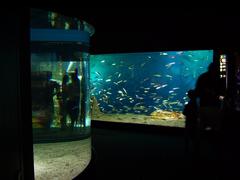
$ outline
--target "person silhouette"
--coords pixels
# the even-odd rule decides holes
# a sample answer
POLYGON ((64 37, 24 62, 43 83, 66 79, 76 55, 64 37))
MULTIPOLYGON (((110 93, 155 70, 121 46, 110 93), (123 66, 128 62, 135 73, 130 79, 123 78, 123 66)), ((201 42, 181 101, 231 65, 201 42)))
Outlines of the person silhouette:
POLYGON ((221 98, 221 83, 217 68, 217 64, 213 62, 209 64, 208 71, 200 75, 197 80, 195 89, 196 97, 199 101, 199 105, 198 112, 199 115, 198 120, 199 124, 197 132, 198 132, 198 151, 197 149, 198 154, 196 155, 198 168, 204 167, 203 176, 207 174, 214 176, 218 173, 219 168, 220 152, 220 139, 221 141, 220 135, 222 119, 221 98))
POLYGON ((60 110, 60 118, 61 128, 64 129, 65 129, 67 125, 66 124, 66 120, 68 112, 67 111, 67 101, 69 94, 68 90, 68 86, 69 76, 65 73, 62 80, 62 85, 61 90, 62 88, 59 102, 60 110))
POLYGON ((47 76, 47 79, 44 90, 45 97, 44 97, 46 105, 45 104, 46 112, 48 115, 48 122, 46 124, 46 128, 49 129, 50 129, 54 119, 55 108, 54 107, 54 96, 57 95, 58 97, 60 90, 60 86, 56 81, 52 80, 52 72, 49 72, 47 76))
POLYGON ((218 120, 219 111, 221 106, 220 95, 221 94, 220 89, 221 84, 219 79, 218 77, 217 68, 216 64, 212 63, 208 66, 208 71, 200 75, 197 81, 195 90, 196 94, 196 97, 199 98, 199 113, 201 121, 201 128, 204 130, 210 130, 215 131, 219 128, 218 125, 219 125, 217 120, 218 120))
POLYGON ((195 91, 196 91, 196 95, 199 96, 200 100, 200 106, 205 106, 214 105, 214 107, 217 103, 218 102, 216 96, 217 98, 218 89, 217 74, 217 70, 214 63, 210 63, 208 67, 208 71, 200 75, 197 81, 195 91))
POLYGON ((79 115, 79 111, 80 93, 80 81, 78 77, 78 73, 77 68, 74 73, 71 74, 71 82, 68 86, 68 90, 69 94, 68 99, 68 112, 70 116, 71 122, 71 128, 73 128, 75 123, 77 123, 79 115))
POLYGON ((189 98, 189 102, 185 105, 183 112, 186 118, 185 125, 185 133, 186 147, 186 151, 188 152, 190 147, 190 143, 192 143, 193 147, 193 151, 195 151, 196 145, 196 135, 198 124, 198 106, 197 102, 196 95, 195 91, 191 89, 192 90, 189 90, 187 94, 189 98))

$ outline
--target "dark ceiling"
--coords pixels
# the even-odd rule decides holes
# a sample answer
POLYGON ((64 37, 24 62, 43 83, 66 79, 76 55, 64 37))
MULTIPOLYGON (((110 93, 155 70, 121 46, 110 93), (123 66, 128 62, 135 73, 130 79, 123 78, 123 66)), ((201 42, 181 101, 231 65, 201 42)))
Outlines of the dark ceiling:
POLYGON ((86 21, 95 27, 95 33, 91 40, 91 53, 135 52, 150 51, 188 49, 207 49, 233 47, 239 47, 240 39, 240 24, 239 26, 240 18, 238 11, 228 10, 230 11, 222 11, 222 9, 198 8, 191 9, 187 8, 83 8, 75 8, 55 7, 53 8, 44 8, 46 9, 59 12, 66 15, 75 16, 86 21))

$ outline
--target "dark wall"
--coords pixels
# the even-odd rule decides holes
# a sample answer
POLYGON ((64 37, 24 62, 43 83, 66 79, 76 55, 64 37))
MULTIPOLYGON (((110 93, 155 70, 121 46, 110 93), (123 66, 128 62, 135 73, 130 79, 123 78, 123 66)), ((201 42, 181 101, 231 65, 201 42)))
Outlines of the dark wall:
POLYGON ((1 146, 0 150, 1 158, 1 167, 0 179, 33 179, 32 159, 31 128, 31 113, 25 111, 32 105, 28 101, 30 96, 28 88, 24 85, 29 84, 26 74, 27 72, 25 67, 29 61, 28 56, 28 37, 27 28, 28 10, 26 9, 18 10, 20 9, 8 9, 2 10, 1 8, 1 28, 0 32, 1 36, 1 71, 0 108, 0 128, 1 146))
POLYGON ((20 142, 19 133, 19 114, 18 109, 19 103, 19 99, 18 95, 19 91, 19 64, 17 56, 17 46, 16 41, 17 37, 16 24, 16 17, 9 12, 7 12, 3 17, 1 13, 1 20, 3 20, 4 25, 9 28, 3 29, 1 27, 1 44, 3 45, 1 49, 1 91, 0 95, 1 97, 0 106, 1 104, 0 111, 1 123, 0 128, 2 143, 0 151, 1 153, 1 161, 4 165, 4 169, 1 174, 1 177, 8 179, 16 179, 20 168, 20 162, 19 155, 20 157, 19 147, 20 149, 19 140, 20 142))
POLYGON ((233 9, 209 8, 185 8, 181 7, 143 8, 132 8, 128 7, 116 8, 101 8, 61 7, 52 6, 44 9, 48 9, 60 12, 67 15, 79 17, 79 18, 87 21, 95 27, 96 31, 92 38, 91 47, 91 52, 95 54, 101 53, 124 52, 149 51, 187 49, 207 49, 239 46, 240 38, 239 32, 240 28, 238 24, 239 18, 240 17, 239 12, 233 9))

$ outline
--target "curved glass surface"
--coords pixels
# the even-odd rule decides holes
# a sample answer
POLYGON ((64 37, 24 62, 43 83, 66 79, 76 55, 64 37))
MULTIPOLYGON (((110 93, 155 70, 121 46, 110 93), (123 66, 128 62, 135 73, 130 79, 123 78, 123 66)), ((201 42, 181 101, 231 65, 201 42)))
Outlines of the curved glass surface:
POLYGON ((77 18, 65 16, 56 12, 46 11, 39 9, 31 9, 31 20, 30 25, 31 23, 31 28, 52 29, 63 29, 67 30, 72 29, 84 31, 89 33, 90 37, 91 36, 93 35, 95 31, 94 27, 89 24, 85 21, 77 18))
POLYGON ((87 24, 88 28, 84 28, 84 24, 86 24, 74 18, 69 18, 56 14, 63 24, 58 21, 59 25, 54 24, 49 17, 54 12, 47 12, 39 10, 32 10, 31 31, 31 77, 32 99, 32 119, 34 150, 34 167, 35 179, 72 179, 82 172, 89 162, 91 158, 90 114, 89 79, 89 38, 92 34, 94 30, 91 26, 87 24), (76 24, 80 22, 80 26, 74 26, 74 22, 76 24))

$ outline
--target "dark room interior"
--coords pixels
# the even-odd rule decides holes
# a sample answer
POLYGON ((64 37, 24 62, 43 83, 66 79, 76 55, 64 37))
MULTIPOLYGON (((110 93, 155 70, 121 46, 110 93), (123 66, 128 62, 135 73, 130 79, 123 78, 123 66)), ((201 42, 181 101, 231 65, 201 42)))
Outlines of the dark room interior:
MULTIPOLYGON (((219 134, 203 134, 200 146, 197 150, 197 156, 192 153, 193 144, 190 144, 190 151, 186 146, 185 128, 126 123, 108 122, 91 120, 91 160, 85 169, 74 180, 128 179, 137 180, 150 180, 161 179, 165 180, 180 179, 209 179, 213 180, 224 179, 239 179, 238 166, 240 160, 239 151, 239 112, 236 108, 235 98, 239 98, 239 90, 236 84, 235 67, 239 68, 240 38, 239 12, 234 10, 223 11, 222 9, 212 8, 104 8, 53 7, 40 6, 32 8, 39 8, 44 10, 57 12, 64 15, 81 19, 92 25, 95 31, 90 40, 90 46, 89 53, 92 55, 112 53, 134 53, 164 51, 205 50, 214 50, 214 61, 221 54, 227 54, 228 60, 228 87, 224 90, 223 95, 228 101, 223 116, 222 128, 219 134)), ((3 49, 1 53, 2 65, 1 78, 2 82, 0 107, 2 147, 0 151, 3 170, 0 171, 0 179, 11 179, 26 180, 34 179, 31 104, 30 54, 29 26, 30 22, 30 8, 3 10, 0 15, 5 28, 1 28, 3 49)))

